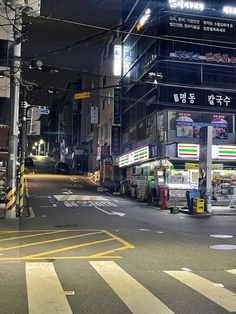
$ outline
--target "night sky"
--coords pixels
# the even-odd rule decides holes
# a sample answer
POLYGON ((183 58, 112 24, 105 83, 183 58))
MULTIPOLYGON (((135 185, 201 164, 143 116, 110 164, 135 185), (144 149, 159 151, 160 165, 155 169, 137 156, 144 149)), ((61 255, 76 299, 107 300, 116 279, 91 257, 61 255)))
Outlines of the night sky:
MULTIPOLYGON (((66 70, 61 70, 56 74, 43 73, 33 70, 24 69, 23 76, 27 80, 36 82, 45 86, 65 87, 67 82, 76 80, 80 74, 75 70, 95 70, 99 63, 101 50, 104 46, 105 39, 93 40, 86 44, 78 45, 71 49, 57 53, 47 54, 47 52, 67 46, 74 42, 101 32, 99 29, 44 19, 40 17, 36 18, 29 18, 27 17, 23 20, 27 23, 31 21, 32 25, 28 26, 28 39, 23 45, 23 56, 25 60, 32 60, 34 57, 42 60, 44 65, 50 65, 69 68, 66 70)), ((119 24, 121 13, 120 7, 121 5, 121 0, 88 0, 84 1, 80 0, 42 0, 41 13, 42 16, 61 19, 104 27, 111 27, 119 24)), ((36 103, 41 101, 34 97, 36 103)))

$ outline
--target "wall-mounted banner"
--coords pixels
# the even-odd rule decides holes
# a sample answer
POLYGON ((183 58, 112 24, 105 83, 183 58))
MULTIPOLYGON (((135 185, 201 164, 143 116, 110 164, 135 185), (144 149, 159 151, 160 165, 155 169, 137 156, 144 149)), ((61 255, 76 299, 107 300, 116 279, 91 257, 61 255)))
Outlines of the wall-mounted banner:
POLYGON ((231 63, 235 64, 236 62, 236 53, 235 55, 231 55, 227 53, 217 52, 206 52, 205 55, 200 55, 200 53, 191 51, 184 51, 178 50, 180 51, 171 52, 169 57, 173 58, 186 61, 203 61, 213 63, 224 63, 228 64, 231 63))
POLYGON ((120 126, 112 126, 112 130, 111 132, 112 136, 111 141, 111 156, 119 156, 120 154, 120 135, 121 137, 120 130, 120 126))
POLYGON ((236 26, 236 22, 231 20, 208 17, 199 15, 194 17, 190 15, 184 14, 182 12, 176 13, 168 13, 163 11, 162 15, 160 19, 159 35, 167 35, 181 37, 186 37, 198 39, 233 42, 235 38, 236 33, 235 32, 236 26))
POLYGON ((121 122, 121 106, 120 108, 121 104, 121 89, 119 88, 115 88, 114 91, 114 119, 113 124, 118 124, 118 126, 121 122))
POLYGON ((199 138, 200 134, 200 128, 205 126, 212 125, 213 127, 213 138, 222 139, 228 139, 228 132, 229 128, 228 117, 224 115, 220 115, 212 114, 214 115, 207 114, 205 118, 205 122, 194 121, 194 114, 185 112, 183 113, 179 112, 175 115, 177 115, 176 120, 176 136, 179 137, 195 138, 199 138))

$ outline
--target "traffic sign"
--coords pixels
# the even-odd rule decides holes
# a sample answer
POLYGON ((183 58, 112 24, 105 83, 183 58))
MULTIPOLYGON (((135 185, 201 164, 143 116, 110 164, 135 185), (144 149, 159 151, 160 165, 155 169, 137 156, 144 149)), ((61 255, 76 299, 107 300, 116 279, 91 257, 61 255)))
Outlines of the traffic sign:
POLYGON ((51 111, 47 108, 41 107, 40 110, 41 114, 44 115, 48 115, 50 112, 51 111))
POLYGON ((76 100, 90 98, 91 97, 91 93, 89 92, 82 92, 80 93, 75 93, 74 96, 75 101, 76 100))
POLYGON ((37 107, 31 107, 31 108, 27 110, 27 117, 35 121, 39 119, 41 115, 40 109, 37 107))

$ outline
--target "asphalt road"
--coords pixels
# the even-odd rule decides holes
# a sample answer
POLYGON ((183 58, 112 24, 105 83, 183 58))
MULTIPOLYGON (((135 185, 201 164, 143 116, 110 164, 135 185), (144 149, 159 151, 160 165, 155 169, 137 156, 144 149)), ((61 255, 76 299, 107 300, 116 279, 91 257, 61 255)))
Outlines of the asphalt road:
POLYGON ((16 222, 0 220, 0 296, 1 313, 28 313, 32 314, 45 313, 99 313, 103 314, 130 313, 177 313, 181 314, 210 313, 236 313, 236 216, 216 216, 197 218, 183 214, 172 214, 168 211, 161 211, 149 205, 118 196, 112 196, 105 192, 99 193, 96 186, 87 177, 35 174, 27 176, 29 202, 31 217, 16 222), (217 245, 218 250, 210 247, 217 245))

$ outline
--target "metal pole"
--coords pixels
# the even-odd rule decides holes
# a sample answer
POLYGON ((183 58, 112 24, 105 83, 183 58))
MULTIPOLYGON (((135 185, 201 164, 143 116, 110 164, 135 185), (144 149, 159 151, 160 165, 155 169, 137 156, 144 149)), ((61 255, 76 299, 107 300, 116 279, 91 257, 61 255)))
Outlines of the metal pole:
POLYGON ((23 99, 21 105, 22 119, 22 123, 21 121, 22 126, 21 133, 21 146, 20 165, 20 179, 19 198, 19 215, 21 216, 23 212, 24 208, 24 203, 25 189, 24 178, 25 158, 26 154, 27 142, 27 131, 26 116, 27 104, 25 101, 26 97, 25 90, 24 88, 23 99))
MULTIPOLYGON (((9 142, 8 172, 7 184, 8 186, 6 196, 6 218, 16 218, 17 181, 17 166, 18 144, 18 131, 19 109, 20 78, 21 72, 21 43, 13 43, 13 50, 11 72, 11 120, 9 142)), ((22 21, 22 13, 21 8, 16 6, 15 10, 14 33, 14 40, 16 41, 21 37, 22 21)))

